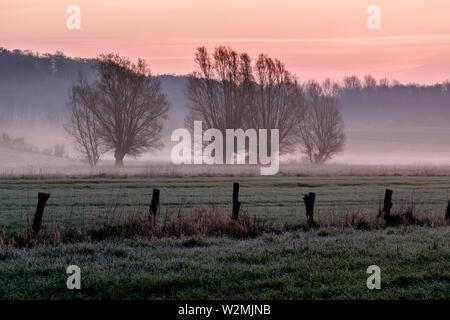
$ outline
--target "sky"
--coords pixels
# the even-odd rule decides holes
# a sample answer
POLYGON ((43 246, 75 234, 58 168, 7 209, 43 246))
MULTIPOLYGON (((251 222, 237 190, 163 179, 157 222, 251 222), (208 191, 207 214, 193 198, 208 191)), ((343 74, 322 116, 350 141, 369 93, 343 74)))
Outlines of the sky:
POLYGON ((450 0, 316 0, 312 1, 292 0, 94 0, 0 0, 0 46, 9 49, 26 49, 43 53, 53 53, 58 50, 70 56, 83 57, 94 57, 101 53, 115 52, 133 59, 140 57, 147 60, 153 72, 157 74, 187 74, 194 70, 193 56, 196 48, 203 45, 213 48, 219 45, 226 45, 255 57, 262 52, 282 60, 288 68, 301 79, 340 79, 344 76, 354 74, 360 76, 370 73, 377 77, 387 77, 405 82, 431 83, 440 82, 450 78, 450 0), (66 24, 72 13, 65 12, 70 5, 77 5, 80 9, 80 29, 69 30, 66 24), (371 4, 380 7, 380 29, 369 29, 366 22, 372 14, 366 11, 371 4))

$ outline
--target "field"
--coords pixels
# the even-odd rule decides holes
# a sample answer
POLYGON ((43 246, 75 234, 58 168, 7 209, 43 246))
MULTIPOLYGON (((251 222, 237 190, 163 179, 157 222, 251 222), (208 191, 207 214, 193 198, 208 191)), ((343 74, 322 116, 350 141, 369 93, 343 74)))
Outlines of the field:
POLYGON ((240 198, 242 209, 264 220, 278 224, 296 224, 304 218, 304 208, 302 197, 304 193, 317 192, 316 212, 319 217, 358 209, 369 215, 376 215, 384 195, 384 190, 388 187, 394 190, 394 207, 405 207, 414 206, 416 212, 433 212, 444 213, 450 194, 449 177, 371 176, 313 176, 303 177, 279 176, 274 177, 200 177, 178 178, 100 178, 8 179, 0 180, 1 205, 0 210, 0 221, 6 230, 13 230, 26 226, 27 218, 31 219, 36 206, 38 192, 47 192, 51 194, 44 218, 48 222, 68 221, 79 223, 86 223, 91 219, 119 219, 131 211, 148 211, 153 188, 159 188, 161 192, 161 213, 181 211, 188 214, 193 207, 216 208, 230 210, 233 181, 240 181, 240 198))
POLYGON ((447 229, 406 228, 393 230, 389 229, 375 232, 343 231, 293 232, 278 236, 268 234, 256 239, 246 240, 214 239, 161 240, 149 242, 141 241, 122 241, 68 245, 20 250, 7 249, 0 252, 0 299, 71 299, 75 298, 88 299, 390 299, 447 299, 450 295, 450 234, 447 229), (82 273, 80 292, 67 290, 65 269, 72 264, 79 265, 82 273), (368 290, 366 286, 366 268, 374 263, 381 268, 381 290, 368 290))
POLYGON ((0 223, 4 232, 20 232, 32 217, 36 206, 37 192, 47 192, 51 194, 44 216, 44 225, 70 222, 82 227, 92 221, 119 221, 132 211, 148 211, 153 187, 161 189, 161 212, 180 212, 188 215, 194 207, 206 207, 230 212, 233 181, 240 182, 240 200, 245 211, 277 226, 290 226, 286 232, 266 234, 254 239, 236 240, 225 238, 204 238, 162 239, 150 241, 139 239, 121 239, 50 246, 43 245, 30 249, 3 248, 0 252, 0 299, 82 298, 87 299, 279 299, 381 299, 396 298, 419 299, 447 299, 450 295, 450 234, 448 226, 437 228, 411 226, 364 231, 330 228, 306 231, 295 228, 306 219, 301 195, 308 192, 317 192, 315 220, 360 209, 366 215, 374 217, 377 213, 387 187, 394 189, 394 208, 414 206, 414 212, 424 215, 443 215, 448 202, 450 186, 448 176, 381 176, 323 175, 313 176, 239 177, 211 177, 207 176, 167 178, 121 177, 41 177, 0 179, 0 223), (65 267, 76 263, 82 270, 82 291, 67 291, 65 267), (370 291, 366 288, 367 267, 374 264, 382 269, 382 289, 370 291))

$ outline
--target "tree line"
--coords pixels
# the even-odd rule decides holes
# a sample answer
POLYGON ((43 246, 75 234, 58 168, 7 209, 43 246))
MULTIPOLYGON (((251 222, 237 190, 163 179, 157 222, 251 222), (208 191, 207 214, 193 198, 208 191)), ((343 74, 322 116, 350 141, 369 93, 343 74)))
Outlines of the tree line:
MULTIPOLYGON (((189 77, 186 96, 189 113, 185 120, 187 128, 192 128, 194 119, 202 121, 205 130, 212 128, 220 130, 224 134, 226 129, 279 129, 280 154, 299 151, 311 162, 321 164, 343 150, 345 141, 344 124, 339 109, 339 98, 336 91, 326 83, 320 84, 314 81, 300 84, 295 76, 289 72, 281 61, 261 53, 254 62, 247 53, 239 53, 229 47, 219 46, 210 54, 205 47, 198 48, 194 57, 196 69, 189 77)), ((75 140, 77 149, 93 167, 97 164, 102 154, 108 151, 114 151, 115 166, 122 166, 125 155, 136 156, 146 151, 155 151, 162 147, 161 138, 162 120, 166 118, 170 106, 157 78, 152 75, 144 60, 139 59, 137 63, 115 54, 99 55, 95 63, 97 77, 96 81, 86 81, 81 74, 77 84, 70 89, 69 102, 71 110, 70 119, 65 126, 66 130, 75 140)))
MULTIPOLYGON (((39 127, 46 123, 60 127, 67 117, 68 110, 65 106, 67 102, 67 91, 77 82, 76 74, 81 71, 87 80, 92 81, 96 76, 95 67, 96 59, 73 58, 66 56, 61 52, 40 54, 26 50, 8 50, 0 47, 0 123, 1 127, 22 125, 28 127, 39 127)), ((328 86, 337 91, 342 106, 341 110, 346 122, 346 126, 350 126, 354 123, 360 124, 370 118, 375 124, 384 121, 382 112, 389 112, 389 117, 402 124, 421 123, 425 125, 434 125, 429 123, 424 123, 427 118, 434 118, 441 119, 443 126, 450 117, 450 110, 448 103, 450 96, 450 81, 432 84, 403 83, 385 78, 377 79, 370 75, 362 77, 350 76, 340 81, 334 81, 328 80, 328 86)), ((189 76, 158 76, 166 94, 175 107, 180 106, 181 111, 184 115, 184 88, 189 76)))
POLYGON ((188 81, 187 96, 189 113, 186 123, 187 127, 195 120, 202 120, 205 129, 214 128, 219 129, 224 135, 226 129, 279 129, 279 138, 280 154, 294 152, 298 149, 312 162, 321 164, 343 149, 345 138, 342 118, 338 108, 339 102, 337 95, 316 82, 310 81, 302 85, 292 73, 288 71, 281 61, 262 54, 253 62, 247 54, 237 52, 233 49, 221 46, 217 48, 210 55, 205 47, 198 48, 195 57, 196 70, 192 74, 188 81))

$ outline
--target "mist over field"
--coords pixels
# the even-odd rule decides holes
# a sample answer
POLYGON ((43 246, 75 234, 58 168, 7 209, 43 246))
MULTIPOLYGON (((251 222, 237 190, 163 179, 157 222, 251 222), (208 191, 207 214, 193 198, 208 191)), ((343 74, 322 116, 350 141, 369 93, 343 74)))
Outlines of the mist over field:
MULTIPOLYGON (((332 164, 363 165, 401 165, 436 166, 448 164, 450 159, 450 128, 448 124, 450 120, 450 86, 448 82, 440 84, 424 86, 419 84, 403 85, 394 81, 374 87, 364 86, 364 78, 360 84, 350 82, 342 85, 340 101, 347 139, 344 151, 328 162, 332 164)), ((73 147, 73 142, 63 127, 69 117, 69 110, 67 106, 69 89, 76 83, 78 74, 82 73, 86 79, 92 80, 95 76, 92 59, 69 58, 60 53, 52 55, 34 55, 29 52, 2 50, 0 55, 0 134, 5 132, 13 139, 23 138, 26 145, 34 151, 21 151, 0 147, 0 167, 4 168, 33 166, 40 167, 61 166, 66 167, 83 165, 78 159, 73 147), (56 145, 64 146, 65 152, 63 157, 53 157, 52 150, 56 145)), ((146 153, 137 159, 125 158, 128 164, 141 165, 149 161, 170 161, 170 151, 174 143, 170 142, 170 135, 174 129, 185 127, 184 120, 188 112, 185 95, 188 76, 159 75, 158 77, 171 105, 162 130, 164 149, 154 154, 146 153)), ((281 161, 303 161, 300 152, 281 157, 281 161)), ((107 165, 112 164, 113 154, 106 154, 100 164, 107 165)), ((303 79, 300 74, 299 81, 304 82, 310 79, 303 79)))

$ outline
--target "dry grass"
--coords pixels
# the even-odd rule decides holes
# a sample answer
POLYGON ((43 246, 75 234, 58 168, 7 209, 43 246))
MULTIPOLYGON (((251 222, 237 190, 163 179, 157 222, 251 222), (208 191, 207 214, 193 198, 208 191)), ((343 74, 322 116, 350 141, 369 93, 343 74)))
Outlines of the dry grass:
POLYGON ((169 237, 181 238, 193 236, 212 237, 228 237, 237 239, 254 238, 272 230, 271 225, 259 220, 254 215, 253 219, 246 210, 240 215, 238 220, 233 220, 230 214, 220 211, 209 211, 206 207, 194 208, 191 214, 184 216, 180 214, 176 215, 171 213, 166 214, 162 217, 151 217, 140 212, 134 212, 129 215, 122 224, 114 225, 105 223, 99 228, 91 228, 88 232, 91 239, 95 241, 118 237, 123 238, 130 238, 137 237, 147 239, 155 239, 169 237))
POLYGON ((85 232, 79 227, 68 224, 61 225, 53 224, 44 228, 38 233, 34 232, 30 224, 20 233, 5 234, 0 232, 0 247, 34 247, 38 245, 56 245, 62 243, 72 243, 86 241, 101 241, 116 238, 122 239, 127 238, 153 240, 163 238, 182 238, 194 236, 203 237, 226 237, 236 239, 256 238, 264 233, 273 231, 272 225, 259 220, 255 217, 251 217, 247 211, 242 212, 237 220, 232 219, 230 214, 219 210, 211 211, 204 207, 193 209, 189 215, 184 216, 180 214, 167 213, 163 216, 153 216, 139 212, 131 212, 121 223, 112 223, 105 220, 99 227, 92 220, 90 226, 85 232))
MULTIPOLYGON (((127 160, 126 167, 116 168, 112 161, 101 161, 101 165, 95 168, 74 160, 57 158, 41 155, 45 158, 39 162, 53 164, 49 166, 40 166, 33 163, 22 163, 22 158, 27 159, 31 157, 22 157, 4 160, 0 165, 0 178, 5 179, 74 178, 86 177, 91 178, 108 178, 112 179, 127 178, 176 178, 199 177, 260 177, 260 166, 247 164, 238 166, 218 165, 211 166, 197 165, 175 165, 168 161, 151 161, 127 160)), ((446 165, 357 165, 334 164, 316 165, 302 163, 281 161, 278 175, 286 177, 312 177, 349 176, 382 177, 390 176, 421 177, 450 177, 450 166, 446 165)), ((8 151, 3 153, 7 155, 8 151)))
MULTIPOLYGON (((386 224, 389 226, 414 225, 420 226, 435 227, 443 227, 449 225, 448 220, 447 222, 443 213, 426 212, 422 213, 416 213, 413 206, 405 208, 404 207, 394 208, 391 214, 386 220, 386 224)), ((383 215, 380 216, 384 219, 383 215)))
POLYGON ((344 212, 339 214, 331 213, 324 218, 318 217, 318 221, 317 225, 321 228, 333 228, 346 229, 369 230, 380 229, 384 227, 415 226, 422 226, 436 228, 449 226, 449 222, 445 218, 443 213, 426 212, 422 213, 415 213, 413 207, 395 207, 392 211, 390 216, 385 221, 384 213, 381 211, 379 215, 375 217, 367 214, 361 210, 356 210, 344 212))
POLYGON ((366 214, 361 210, 355 210, 336 214, 332 213, 324 218, 319 218, 318 225, 322 228, 331 228, 348 229, 346 228, 361 230, 369 230, 378 229, 382 227, 383 223, 380 219, 370 216, 366 214))
POLYGON ((9 234, 0 233, 0 248, 8 247, 31 248, 41 245, 50 245, 55 246, 62 243, 70 243, 81 242, 87 239, 85 237, 80 229, 70 226, 61 226, 53 224, 52 226, 45 228, 38 233, 35 233, 30 225, 25 228, 22 232, 9 234))
MULTIPOLYGON (((235 239, 244 239, 255 238, 267 233, 281 233, 292 230, 290 226, 278 227, 257 219, 256 216, 251 217, 247 210, 241 213, 238 220, 234 220, 229 213, 219 210, 209 210, 205 207, 193 209, 189 215, 176 214, 169 212, 163 215, 152 216, 141 212, 130 212, 124 220, 113 224, 108 218, 98 225, 92 220, 89 227, 84 230, 69 223, 59 225, 55 223, 43 227, 39 234, 33 231, 30 222, 22 232, 8 234, 0 231, 0 247, 26 247, 31 248, 40 245, 57 245, 63 243, 90 242, 104 241, 110 239, 134 239, 153 240, 165 238, 175 238, 182 239, 192 237, 204 238, 209 237, 225 237, 235 239)), ((368 231, 382 229, 386 227, 415 226, 420 226, 433 228, 448 227, 450 222, 445 219, 444 214, 428 212, 424 213, 415 213, 413 207, 408 208, 398 207, 393 209, 391 214, 385 222, 383 211, 377 216, 372 216, 361 210, 355 210, 338 213, 331 212, 322 218, 319 210, 315 217, 315 224, 314 229, 348 229, 368 231)), ((296 225, 295 230, 310 230, 305 224, 296 225)))

